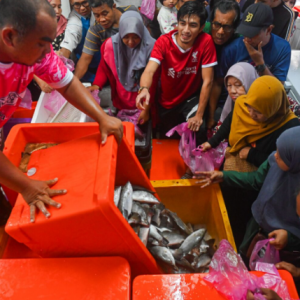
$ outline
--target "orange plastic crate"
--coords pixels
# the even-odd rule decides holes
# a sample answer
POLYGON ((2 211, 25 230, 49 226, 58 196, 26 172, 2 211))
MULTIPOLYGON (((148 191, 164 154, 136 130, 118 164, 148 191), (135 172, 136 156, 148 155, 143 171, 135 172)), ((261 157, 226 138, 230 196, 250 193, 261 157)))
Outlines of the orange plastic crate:
POLYGON ((0 278, 1 282, 1 299, 21 300, 30 300, 35 299, 52 300, 57 299, 62 300, 107 299, 130 300, 130 268, 128 262, 124 259, 120 257, 92 257, 90 258, 68 258, 46 259, 20 259, 0 260, 0 264, 1 274, 0 278))
MULTIPOLYGON (((198 299, 205 300, 225 300, 226 298, 218 292, 215 288, 208 284, 202 279, 207 275, 203 274, 183 274, 181 275, 145 275, 136 277, 133 284, 133 300, 163 300, 167 299, 172 300, 178 299, 187 300, 194 300, 198 299)), ((291 274, 286 271, 279 270, 280 275, 283 280, 285 280, 288 286, 289 292, 292 299, 299 299, 291 274)), ((251 272, 258 276, 261 276, 265 273, 259 272, 251 272)))
MULTIPOLYGON (((22 124, 14 126, 11 130, 6 140, 3 152, 15 166, 19 166, 21 159, 22 152, 23 152, 27 143, 62 143, 83 137, 95 133, 99 133, 99 127, 97 123, 66 123, 62 124, 56 123, 46 124, 22 124)), ((133 152, 135 145, 134 128, 133 124, 127 122, 123 122, 124 134, 133 152)), ((5 192, 12 206, 14 205, 17 197, 17 193, 5 187, 4 188, 5 192)))
MULTIPOLYGON (((51 215, 50 219, 45 219, 41 212, 37 214, 35 223, 29 223, 29 207, 19 195, 6 226, 7 233, 20 243, 24 243, 29 248, 42 257, 71 257, 94 256, 121 256, 127 259, 130 264, 134 276, 142 274, 156 274, 160 272, 155 260, 123 217, 113 201, 114 185, 123 185, 129 180, 134 184, 143 186, 149 189, 153 189, 139 162, 125 138, 119 147, 113 137, 109 137, 105 145, 101 145, 100 134, 86 136, 78 140, 73 140, 45 150, 34 152, 27 168, 37 167, 37 173, 30 178, 43 180, 50 178, 58 177, 59 181, 55 187, 59 189, 64 187, 69 191, 66 195, 54 197, 57 201, 62 203, 61 209, 49 208, 51 215)), ((14 144, 19 144, 17 139, 14 144)))
POLYGON ((31 109, 21 108, 23 107, 18 107, 14 113, 13 112, 12 118, 32 118, 37 104, 37 102, 32 102, 32 104, 31 109))

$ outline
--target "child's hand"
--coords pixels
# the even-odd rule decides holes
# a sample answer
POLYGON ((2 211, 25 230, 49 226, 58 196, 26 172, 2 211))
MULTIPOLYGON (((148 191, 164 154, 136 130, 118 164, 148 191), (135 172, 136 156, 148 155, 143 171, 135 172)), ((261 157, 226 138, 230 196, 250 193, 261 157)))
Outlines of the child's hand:
POLYGON ((210 144, 207 142, 203 143, 201 146, 201 150, 204 152, 212 148, 210 144))
POLYGON ((277 269, 282 269, 287 271, 290 272, 294 279, 295 280, 299 280, 300 278, 300 268, 295 267, 294 265, 286 262, 281 262, 275 265, 277 269))
POLYGON ((268 237, 270 238, 274 238, 274 240, 269 242, 271 243, 270 244, 274 246, 277 250, 281 250, 282 249, 287 245, 288 239, 288 234, 286 230, 280 229, 278 230, 274 230, 273 232, 269 233, 268 237))
POLYGON ((199 179, 197 178, 201 178, 203 179, 195 183, 204 183, 204 185, 200 187, 203 188, 212 184, 222 182, 223 180, 223 172, 217 171, 210 171, 206 172, 196 172, 194 178, 199 179))

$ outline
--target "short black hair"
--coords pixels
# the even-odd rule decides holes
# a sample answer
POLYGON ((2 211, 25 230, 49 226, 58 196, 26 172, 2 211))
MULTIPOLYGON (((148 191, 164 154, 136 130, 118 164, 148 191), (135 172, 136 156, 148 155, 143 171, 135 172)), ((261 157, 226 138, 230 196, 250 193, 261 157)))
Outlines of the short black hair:
POLYGON ((111 8, 113 7, 114 3, 114 1, 112 0, 88 0, 90 7, 93 8, 99 7, 105 4, 106 4, 111 8))
POLYGON ((196 1, 187 1, 189 2, 185 2, 181 7, 178 12, 177 17, 178 23, 183 17, 187 16, 190 17, 191 15, 195 15, 199 17, 200 19, 200 26, 204 25, 207 19, 208 15, 208 14, 203 3, 196 1))
POLYGON ((166 0, 159 0, 159 1, 163 6, 163 2, 166 0))
POLYGON ((52 17, 56 19, 56 15, 54 10, 47 0, 0 0, 0 29, 8 25, 12 26, 18 33, 21 38, 25 36, 30 32, 35 29, 37 20, 37 15, 40 11, 44 11, 52 17))
POLYGON ((227 13, 231 11, 235 11, 236 15, 233 25, 233 26, 235 30, 238 26, 240 21, 240 8, 238 4, 235 0, 224 0, 218 1, 211 0, 210 5, 211 5, 211 2, 214 1, 212 6, 210 6, 211 10, 211 21, 212 23, 215 17, 216 11, 217 10, 218 10, 223 14, 227 13))

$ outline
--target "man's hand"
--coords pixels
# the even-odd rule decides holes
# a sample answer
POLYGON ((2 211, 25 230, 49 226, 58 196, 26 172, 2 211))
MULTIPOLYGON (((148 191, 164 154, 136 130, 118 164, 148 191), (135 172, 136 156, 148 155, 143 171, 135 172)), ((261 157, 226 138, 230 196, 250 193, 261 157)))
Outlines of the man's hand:
POLYGON ((281 250, 282 249, 287 245, 288 239, 288 234, 286 230, 280 229, 278 230, 274 230, 273 232, 269 233, 268 237, 270 238, 274 238, 274 240, 269 242, 271 243, 270 244, 274 246, 277 250, 281 250))
POLYGON ((223 172, 217 171, 210 171, 206 172, 196 172, 194 177, 192 178, 201 179, 201 178, 203 179, 195 183, 203 183, 204 185, 200 187, 203 188, 212 184, 222 182, 223 180, 223 172))
POLYGON ((100 123, 99 123, 101 135, 102 144, 105 144, 107 139, 107 136, 111 134, 113 134, 117 140, 118 143, 120 144, 122 140, 123 132, 123 126, 121 120, 117 119, 117 118, 106 115, 106 116, 102 118, 100 123))
POLYGON ((58 179, 56 179, 45 181, 30 180, 28 185, 21 193, 24 199, 30 207, 30 221, 33 222, 35 221, 35 213, 37 208, 40 209, 47 219, 50 217, 50 214, 44 205, 47 204, 59 208, 61 207, 61 204, 51 199, 51 197, 64 194, 68 191, 64 190, 54 190, 49 188, 57 183, 58 179))
POLYGON ((188 128, 193 131, 199 131, 200 128, 203 122, 202 116, 201 118, 197 113, 195 116, 189 119, 188 120, 188 128))
POLYGON ((88 91, 89 90, 91 92, 95 90, 99 90, 99 86, 95 85, 91 85, 93 86, 86 87, 88 91))
POLYGON ((136 107, 141 110, 145 110, 148 105, 149 105, 150 99, 150 94, 147 88, 144 88, 137 97, 136 100, 136 107))
POLYGON ((277 263, 276 266, 277 269, 282 269, 287 271, 290 272, 294 279, 296 281, 300 280, 300 268, 295 267, 294 265, 286 262, 279 262, 281 263, 277 263))
POLYGON ((142 110, 139 116, 138 120, 138 124, 142 124, 146 123, 149 119, 149 109, 144 109, 146 110, 142 110))
MULTIPOLYGON (((260 292, 265 298, 265 299, 270 300, 282 300, 276 292, 270 289, 263 288, 259 288, 260 292)), ((247 296, 247 300, 255 300, 254 294, 250 291, 248 289, 247 296)))
POLYGON ((201 145, 201 149, 204 153, 205 152, 210 149, 212 148, 210 144, 207 142, 206 142, 201 145))
POLYGON ((45 82, 41 82, 43 83, 39 84, 40 89, 45 93, 51 93, 53 90, 54 89, 45 82))
POLYGON ((261 41, 258 45, 258 50, 257 50, 244 39, 244 43, 247 50, 251 58, 255 64, 256 66, 264 64, 264 61, 262 49, 262 43, 261 41))
POLYGON ((251 148, 252 147, 246 147, 242 148, 239 152, 239 157, 242 159, 246 160, 248 156, 249 152, 251 148))

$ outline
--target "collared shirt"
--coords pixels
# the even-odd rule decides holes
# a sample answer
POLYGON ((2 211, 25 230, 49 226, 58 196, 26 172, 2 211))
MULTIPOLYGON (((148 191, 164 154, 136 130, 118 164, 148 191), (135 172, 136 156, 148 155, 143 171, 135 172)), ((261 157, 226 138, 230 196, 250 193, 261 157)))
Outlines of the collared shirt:
POLYGON ((64 48, 72 52, 74 50, 75 50, 80 43, 82 38, 82 25, 81 18, 88 19, 90 18, 90 26, 94 25, 95 23, 95 19, 93 14, 91 12, 91 16, 87 17, 84 17, 79 14, 73 9, 70 14, 68 18, 68 23, 65 32, 65 36, 60 46, 62 48, 64 48))
MULTIPOLYGON (((107 29, 103 28, 100 24, 96 24, 93 26, 91 26, 87 33, 85 40, 83 51, 85 53, 93 56, 96 53, 100 51, 101 46, 104 41, 113 35, 119 32, 119 28, 117 27, 112 27, 107 29)), ((121 7, 116 8, 122 12, 122 13, 128 10, 129 11, 138 11, 137 7, 130 5, 132 6, 122 7, 121 7)))

